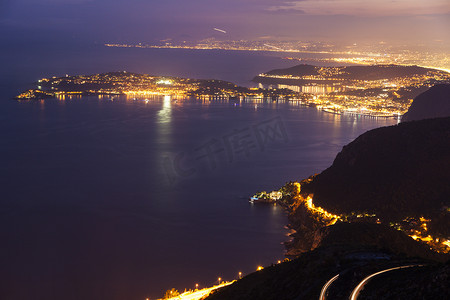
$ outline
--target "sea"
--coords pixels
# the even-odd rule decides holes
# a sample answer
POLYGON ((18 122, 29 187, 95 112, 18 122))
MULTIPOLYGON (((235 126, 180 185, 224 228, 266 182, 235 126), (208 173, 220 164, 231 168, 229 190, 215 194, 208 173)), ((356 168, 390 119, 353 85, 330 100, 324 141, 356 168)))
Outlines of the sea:
MULTIPOLYGON (((378 127, 396 124, 397 120, 331 114, 294 102, 254 99, 231 101, 220 99, 178 99, 168 96, 156 96, 145 99, 137 98, 97 96, 21 101, 11 99, 18 93, 34 86, 37 80, 44 77, 123 71, 169 76, 228 80, 244 86, 252 86, 251 79, 260 72, 292 66, 300 62, 284 59, 284 53, 209 50, 110 48, 98 44, 75 47, 42 44, 35 47, 1 48, 0 95, 0 299, 132 299, 139 300, 161 298, 167 289, 185 290, 210 286, 221 280, 232 280, 255 271, 258 266, 267 266, 284 259, 284 242, 289 239, 286 212, 279 206, 250 204, 247 199, 256 192, 276 190, 288 181, 304 179, 329 167, 342 147, 364 132, 378 127)), ((324 58, 325 54, 295 54, 304 60, 324 58)))

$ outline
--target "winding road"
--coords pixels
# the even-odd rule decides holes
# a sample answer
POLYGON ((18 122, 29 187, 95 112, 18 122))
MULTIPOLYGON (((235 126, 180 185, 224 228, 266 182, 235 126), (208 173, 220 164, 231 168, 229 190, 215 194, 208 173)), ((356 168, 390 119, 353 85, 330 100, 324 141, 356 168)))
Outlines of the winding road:
POLYGON ((356 300, 361 290, 363 289, 365 284, 372 278, 380 274, 391 271, 401 269, 413 267, 420 267, 425 265, 420 265, 414 264, 412 265, 408 265, 391 268, 380 271, 372 274, 364 278, 356 287, 352 292, 350 298, 348 299, 352 300, 356 300))
POLYGON ((324 286, 322 287, 320 295, 319 300, 325 300, 326 298, 326 294, 327 290, 332 283, 339 278, 339 274, 338 274, 336 275, 326 282, 324 286))

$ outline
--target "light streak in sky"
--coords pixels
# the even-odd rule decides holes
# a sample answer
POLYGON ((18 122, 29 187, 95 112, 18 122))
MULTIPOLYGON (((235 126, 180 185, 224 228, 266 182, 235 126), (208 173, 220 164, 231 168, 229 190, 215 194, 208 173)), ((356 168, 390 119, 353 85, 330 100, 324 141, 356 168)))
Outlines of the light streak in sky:
POLYGON ((213 30, 226 34, 227 32, 224 30, 217 28, 213 28, 213 30))

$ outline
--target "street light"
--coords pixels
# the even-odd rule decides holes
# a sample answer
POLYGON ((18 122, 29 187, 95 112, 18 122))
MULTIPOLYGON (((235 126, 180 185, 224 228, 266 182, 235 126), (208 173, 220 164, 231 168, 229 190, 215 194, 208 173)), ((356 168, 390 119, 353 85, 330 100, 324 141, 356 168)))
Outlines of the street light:
POLYGON ((218 282, 220 285, 221 279, 221 277, 218 277, 218 282))
POLYGON ((197 282, 195 285, 196 289, 198 289, 199 284, 197 282))
POLYGON ((242 275, 242 272, 239 272, 238 275, 239 275, 239 279, 241 279, 242 275))

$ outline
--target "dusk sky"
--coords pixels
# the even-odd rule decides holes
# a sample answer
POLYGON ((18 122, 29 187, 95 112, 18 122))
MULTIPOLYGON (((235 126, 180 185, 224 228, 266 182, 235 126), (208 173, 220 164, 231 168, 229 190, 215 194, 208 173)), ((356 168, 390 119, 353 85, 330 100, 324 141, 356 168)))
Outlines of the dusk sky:
POLYGON ((12 36, 16 39, 26 39, 30 36, 40 35, 44 38, 65 36, 72 39, 101 42, 150 42, 161 39, 199 39, 213 36, 225 39, 259 39, 264 38, 345 41, 351 42, 370 41, 428 42, 445 43, 449 42, 450 14, 450 0, 378 0, 374 1, 354 0, 310 0, 294 1, 272 0, 148 0, 0 0, 0 25, 4 36, 12 36), (213 30, 214 26, 226 30, 226 34, 213 30))

